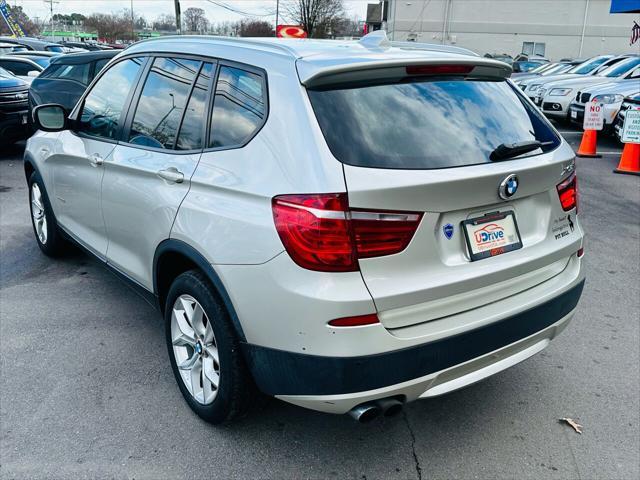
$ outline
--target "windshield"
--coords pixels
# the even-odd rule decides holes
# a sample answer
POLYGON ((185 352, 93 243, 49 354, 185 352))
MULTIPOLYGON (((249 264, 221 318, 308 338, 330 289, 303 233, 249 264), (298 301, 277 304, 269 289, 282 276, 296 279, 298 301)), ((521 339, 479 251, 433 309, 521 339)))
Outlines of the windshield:
MULTIPOLYGON (((560 141, 545 118, 533 108, 514 87, 505 81, 492 81, 449 79, 419 79, 395 83, 309 90, 309 95, 315 114, 331 152, 341 162, 357 166, 381 168, 434 169, 489 163, 491 152, 501 144, 536 140, 549 143, 541 148, 547 151, 557 147, 560 141)), ((530 155, 540 154, 542 149, 535 149, 530 155)))
POLYGON ((46 49, 47 51, 60 53, 64 53, 65 51, 64 47, 60 46, 47 46, 46 49))
POLYGON ((618 77, 622 75, 632 69, 636 66, 640 64, 640 57, 634 57, 622 61, 597 74, 598 76, 607 77, 618 77))
POLYGON ((8 71, 1 67, 0 68, 0 76, 11 77, 13 77, 13 74, 12 74, 8 71))
POLYGON ((612 57, 603 56, 588 60, 574 67, 567 72, 568 73, 583 74, 587 74, 591 72, 606 61, 612 57))
POLYGON ((552 64, 541 64, 541 65, 531 70, 530 73, 539 73, 543 72, 547 70, 551 70, 557 66, 558 65, 552 64))

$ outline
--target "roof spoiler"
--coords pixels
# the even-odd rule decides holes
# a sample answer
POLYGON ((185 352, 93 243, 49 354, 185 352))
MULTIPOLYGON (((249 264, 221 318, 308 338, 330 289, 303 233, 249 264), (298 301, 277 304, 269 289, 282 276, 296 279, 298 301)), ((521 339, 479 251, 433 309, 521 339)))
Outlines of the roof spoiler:
POLYGON ((409 78, 413 76, 448 75, 463 76, 467 78, 495 80, 503 80, 510 77, 512 71, 511 67, 503 62, 477 57, 466 57, 452 58, 451 56, 439 57, 416 56, 394 59, 371 59, 359 57, 353 63, 342 63, 330 65, 321 65, 313 64, 302 59, 297 61, 297 68, 301 83, 309 88, 326 87, 332 85, 354 83, 366 81, 390 81, 409 78), (447 68, 440 69, 437 67, 453 67, 449 70, 454 71, 454 66, 469 66, 454 73, 447 73, 447 68), (429 66, 435 67, 430 74, 429 66))
POLYGON ((301 83, 309 88, 348 83, 367 81, 389 81, 417 75, 442 75, 449 70, 449 75, 458 67, 470 67, 457 69, 456 75, 463 75, 467 77, 501 80, 509 77, 512 71, 510 66, 502 62, 481 57, 469 50, 455 46, 426 44, 414 42, 390 42, 384 30, 379 30, 366 35, 357 42, 362 48, 351 57, 343 57, 320 59, 316 57, 302 58, 297 61, 297 68, 301 83), (396 48, 397 55, 388 55, 388 50, 396 48))

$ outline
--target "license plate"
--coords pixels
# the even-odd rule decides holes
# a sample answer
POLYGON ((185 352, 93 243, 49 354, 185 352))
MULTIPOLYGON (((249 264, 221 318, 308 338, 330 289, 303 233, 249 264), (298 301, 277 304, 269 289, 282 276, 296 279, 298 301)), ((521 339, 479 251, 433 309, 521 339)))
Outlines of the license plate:
POLYGON ((22 125, 26 125, 28 122, 28 118, 27 114, 23 114, 21 117, 21 123, 22 125))
POLYGON ((468 219, 463 222, 463 228, 471 260, 474 261, 495 256, 511 251, 522 248, 522 243, 513 210, 504 212, 493 212, 480 217, 468 219))
POLYGON ((571 118, 573 119, 577 119, 577 111, 575 110, 571 110, 571 118))

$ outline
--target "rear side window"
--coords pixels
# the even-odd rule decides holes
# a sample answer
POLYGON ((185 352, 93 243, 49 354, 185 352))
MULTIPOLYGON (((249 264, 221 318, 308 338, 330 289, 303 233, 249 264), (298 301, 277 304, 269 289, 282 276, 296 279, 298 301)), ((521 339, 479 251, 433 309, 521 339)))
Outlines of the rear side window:
POLYGON ((251 138, 263 125, 266 115, 266 91, 264 79, 261 75, 236 68, 227 66, 222 66, 218 77, 213 108, 211 131, 208 146, 218 148, 240 146, 248 142, 251 138))
POLYGON ((116 139, 120 129, 122 113, 133 84, 136 79, 142 63, 144 59, 138 58, 124 60, 112 66, 95 84, 85 99, 77 129, 79 131, 92 136, 112 139, 116 139))
POLYGON ((96 76, 104 67, 109 61, 111 59, 102 59, 95 62, 95 69, 94 76, 96 76))
POLYGON ((334 156, 343 163, 365 167, 409 169, 435 169, 489 163, 491 152, 501 144, 535 140, 548 144, 527 154, 533 155, 556 148, 560 141, 546 120, 524 100, 522 96, 505 81, 491 81, 448 79, 420 79, 406 82, 308 91, 313 108, 327 143, 334 156))
POLYGON ((199 71, 201 62, 192 60, 157 57, 155 60, 144 85, 134 116, 128 141, 133 144, 151 147, 173 149, 180 123, 188 100, 191 87, 199 71))
POLYGON ((75 81, 83 84, 84 85, 88 85, 89 71, 89 64, 68 65, 64 65, 64 67, 58 71, 56 77, 62 79, 75 81))

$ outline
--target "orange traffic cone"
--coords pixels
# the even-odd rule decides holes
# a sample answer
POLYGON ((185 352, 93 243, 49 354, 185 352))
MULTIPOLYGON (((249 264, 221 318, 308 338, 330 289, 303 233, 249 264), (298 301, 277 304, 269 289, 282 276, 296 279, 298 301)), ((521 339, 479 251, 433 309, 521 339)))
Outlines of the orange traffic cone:
POLYGON ((589 157, 593 158, 600 157, 602 156, 596 153, 597 141, 597 130, 585 130, 582 138, 580 146, 576 155, 579 157, 589 157))
POLYGON ((612 172, 625 174, 640 175, 640 144, 634 143, 625 143, 625 145, 617 168, 612 172))

